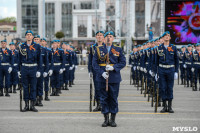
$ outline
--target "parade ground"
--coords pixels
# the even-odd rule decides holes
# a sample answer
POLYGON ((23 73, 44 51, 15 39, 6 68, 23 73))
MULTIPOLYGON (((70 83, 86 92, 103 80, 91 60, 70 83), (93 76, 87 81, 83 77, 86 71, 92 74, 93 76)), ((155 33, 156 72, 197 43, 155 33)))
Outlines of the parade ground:
POLYGON ((120 85, 119 102, 119 112, 116 118, 116 123, 119 125, 115 128, 111 127, 100 127, 104 120, 103 115, 99 112, 89 112, 89 78, 86 66, 79 66, 76 72, 75 81, 75 85, 68 90, 70 91, 63 90, 60 96, 49 97, 50 101, 43 101, 43 107, 36 106, 39 112, 32 112, 30 111, 23 113, 19 111, 19 91, 15 94, 11 94, 11 97, 0 97, 0 133, 159 133, 182 132, 186 130, 186 128, 192 132, 200 132, 200 91, 192 91, 192 88, 188 88, 181 85, 177 85, 177 80, 175 81, 173 107, 175 113, 171 114, 167 113, 160 114, 159 111, 163 108, 159 106, 157 114, 154 111, 154 107, 151 107, 151 103, 147 101, 147 97, 142 96, 135 86, 130 84, 130 68, 126 67, 121 71, 123 80, 120 85), (184 130, 180 130, 184 128, 184 130))

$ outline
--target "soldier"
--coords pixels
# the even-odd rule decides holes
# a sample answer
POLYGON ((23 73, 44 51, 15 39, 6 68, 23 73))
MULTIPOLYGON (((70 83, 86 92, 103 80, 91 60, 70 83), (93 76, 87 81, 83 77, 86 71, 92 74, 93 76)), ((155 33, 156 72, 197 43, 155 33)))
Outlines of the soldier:
POLYGON ((25 32, 26 42, 19 45, 19 65, 21 69, 21 71, 18 71, 18 76, 22 78, 22 83, 24 95, 25 106, 23 110, 21 111, 24 112, 29 111, 29 100, 31 100, 30 110, 35 112, 39 112, 38 111, 35 107, 36 95, 37 77, 38 79, 41 75, 40 70, 41 72, 41 65, 42 63, 40 49, 41 48, 40 45, 33 42, 33 37, 34 39, 33 32, 30 30, 29 30, 25 32))
MULTIPOLYGON (((43 106, 42 102, 43 98, 42 99, 43 94, 43 90, 44 84, 43 86, 44 78, 47 77, 49 68, 47 67, 49 67, 48 56, 48 52, 46 48, 42 46, 40 48, 40 52, 41 56, 42 64, 40 73, 43 74, 38 78, 37 79, 37 91, 36 95, 37 97, 35 106, 43 106)), ((34 38, 34 42, 37 44, 41 45, 41 42, 39 34, 38 36, 37 34, 34 38)))
POLYGON ((78 67, 78 63, 77 56, 74 50, 75 47, 72 46, 71 49, 72 47, 72 54, 75 54, 73 55, 74 59, 73 57, 74 62, 74 66, 72 72, 72 82, 71 80, 72 85, 76 85, 74 83, 75 75, 75 71, 78 67))
POLYGON ((57 40, 54 40, 52 46, 51 53, 49 53, 53 55, 53 65, 54 65, 52 74, 51 78, 51 82, 52 92, 51 96, 59 96, 60 86, 61 86, 60 81, 61 78, 60 77, 63 72, 65 62, 64 61, 64 53, 62 49, 61 51, 58 47, 58 45, 59 45, 57 40))
MULTIPOLYGON (((65 89, 64 88, 64 83, 63 76, 64 78, 64 73, 62 73, 60 75, 60 88, 59 92, 61 95, 61 90, 65 89)), ((58 49, 62 51, 64 53, 64 51, 61 45, 61 44, 60 40, 56 40, 58 44, 58 49)), ((65 71, 65 68, 63 68, 63 72, 65 71)), ((63 54, 63 55, 64 55, 65 54, 63 54)))
POLYGON ((13 89, 13 93, 16 93, 16 87, 19 82, 19 79, 17 73, 19 69, 18 66, 19 68, 18 64, 19 60, 19 53, 15 48, 15 44, 16 43, 12 42, 9 44, 10 48, 10 49, 12 52, 14 62, 13 60, 14 65, 13 63, 13 69, 10 76, 10 91, 8 92, 12 93, 12 87, 13 89))
POLYGON ((49 76, 51 76, 53 72, 52 70, 53 68, 53 57, 51 53, 51 49, 47 47, 47 42, 45 38, 42 38, 41 41, 41 46, 45 47, 46 49, 48 61, 49 65, 48 63, 48 70, 45 71, 47 72, 48 71, 47 77, 45 73, 43 74, 44 78, 44 85, 45 97, 45 101, 50 101, 49 96, 48 98, 49 84, 49 76))
POLYGON ((185 77, 185 71, 183 66, 184 64, 183 65, 183 60, 185 53, 186 48, 187 47, 183 46, 181 47, 181 51, 179 55, 179 59, 180 69, 181 75, 180 73, 181 77, 181 85, 183 85, 183 80, 185 77))
POLYGON ((125 57, 121 48, 119 47, 114 46, 112 43, 114 39, 114 32, 110 31, 104 34, 106 45, 99 46, 96 50, 93 58, 92 65, 94 69, 97 73, 97 81, 101 84, 100 88, 101 94, 100 100, 102 107, 102 111, 101 111, 104 115, 105 120, 103 124, 102 123, 102 127, 113 126, 111 127, 116 127, 117 125, 115 122, 116 113, 118 112, 118 102, 117 100, 119 92, 119 87, 121 80, 120 70, 126 65, 126 61, 125 57), (111 118, 109 123, 109 121, 109 113, 111 113, 111 118), (108 89, 106 86, 106 79, 108 82, 108 89), (107 64, 104 63, 106 62, 107 64))
POLYGON ((136 81, 136 71, 135 73, 137 65, 136 62, 136 57, 137 59, 136 55, 137 51, 137 46, 134 46, 133 49, 133 53, 132 51, 129 57, 129 64, 131 68, 132 73, 131 77, 132 76, 133 81, 136 81))
POLYGON ((91 74, 93 75, 93 79, 95 92, 95 99, 97 103, 97 105, 95 109, 93 110, 94 112, 101 111, 100 97, 99 82, 96 81, 97 75, 93 68, 92 67, 92 60, 95 53, 96 47, 101 46, 106 44, 103 43, 104 39, 104 32, 102 31, 97 31, 96 34, 97 43, 96 43, 90 47, 90 51, 89 55, 88 68, 89 76, 90 78, 91 74))
POLYGON ((192 67, 192 45, 190 44, 188 44, 187 51, 186 50, 183 60, 183 65, 184 63, 183 67, 187 70, 187 87, 189 87, 189 80, 190 82, 190 87, 192 87, 192 82, 193 78, 191 69, 192 67))
POLYGON ((173 90, 174 80, 178 78, 178 71, 179 63, 177 49, 173 44, 170 44, 170 39, 171 39, 169 30, 168 32, 167 30, 163 35, 163 37, 164 43, 158 46, 157 48, 157 52, 155 55, 155 64, 156 66, 155 71, 154 73, 158 72, 155 77, 156 81, 158 80, 158 75, 159 77, 159 81, 160 95, 163 101, 164 107, 160 112, 163 113, 165 112, 174 113, 174 111, 172 109, 173 90), (166 101, 168 101, 168 105, 167 107, 166 101))
MULTIPOLYGON (((199 76, 200 77, 200 43, 197 43, 196 45, 196 49, 193 53, 192 63, 192 67, 191 71, 196 75, 194 76, 195 78, 194 80, 193 78, 195 85, 194 91, 197 91, 197 77, 199 76)), ((200 78, 199 79, 199 84, 200 82, 200 78)), ((199 89, 200 91, 200 88, 199 89)))
POLYGON ((0 96, 4 96, 3 92, 3 88, 5 87, 5 91, 4 92, 6 93, 5 96, 11 96, 8 94, 8 90, 10 86, 10 73, 12 72, 13 66, 13 60, 12 51, 7 48, 6 45, 7 47, 7 42, 6 40, 2 40, 1 42, 0 55, 0 96), (4 77, 5 79, 5 85, 4 82, 4 77))
POLYGON ((71 55, 69 49, 70 45, 68 44, 63 43, 62 47, 63 47, 65 58, 65 67, 64 65, 65 69, 63 76, 65 77, 63 77, 64 81, 63 79, 65 85, 66 86, 62 88, 65 90, 70 90, 68 88, 69 74, 69 68, 72 67, 72 60, 71 55))

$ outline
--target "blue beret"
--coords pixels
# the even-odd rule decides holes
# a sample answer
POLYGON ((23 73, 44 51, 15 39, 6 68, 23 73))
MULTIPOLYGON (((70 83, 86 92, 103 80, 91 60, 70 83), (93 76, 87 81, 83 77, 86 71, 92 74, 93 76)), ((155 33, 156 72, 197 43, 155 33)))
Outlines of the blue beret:
POLYGON ((148 43, 143 43, 143 46, 147 44, 148 43))
POLYGON ((141 45, 137 45, 137 47, 141 47, 141 45))
POLYGON ((60 40, 55 40, 58 42, 60 42, 60 40))
POLYGON ((74 49, 73 45, 72 47, 71 45, 70 47, 74 49))
POLYGON ((153 41, 155 42, 160 39, 158 38, 157 38, 153 41))
POLYGON ((188 44, 187 47, 192 47, 192 44, 188 44))
POLYGON ((15 43, 14 42, 10 42, 9 45, 15 45, 15 43))
POLYGON ((25 37, 27 33, 31 33, 33 36, 33 32, 31 30, 27 30, 25 34, 25 37))
POLYGON ((40 39, 46 41, 46 38, 45 38, 40 39))
POLYGON ((105 37, 108 35, 113 35, 114 37, 114 32, 113 31, 109 31, 105 33, 104 36, 105 37))
POLYGON ((200 43, 197 43, 196 46, 200 46, 200 43))
POLYGON ((97 31, 95 35, 98 35, 96 34, 100 33, 104 34, 104 31, 97 31))
POLYGON ((137 46, 133 46, 133 48, 137 48, 137 46))
POLYGON ((187 48, 184 46, 180 47, 183 48, 187 48))
POLYGON ((34 38, 40 38, 40 35, 35 35, 34 38))
POLYGON ((163 37, 168 34, 171 34, 169 33, 171 32, 167 31, 163 33, 162 37, 163 37))
POLYGON ((57 40, 53 40, 52 43, 57 42, 57 40))
POLYGON ((7 40, 5 39, 0 42, 7 42, 7 40))

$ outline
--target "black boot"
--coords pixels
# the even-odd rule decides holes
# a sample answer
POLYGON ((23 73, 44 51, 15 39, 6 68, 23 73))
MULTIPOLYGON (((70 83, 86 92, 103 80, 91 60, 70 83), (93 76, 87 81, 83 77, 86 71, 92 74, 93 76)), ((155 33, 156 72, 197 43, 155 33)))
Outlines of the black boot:
POLYGON ((8 93, 12 93, 12 87, 11 85, 9 89, 8 87, 8 93))
POLYGON ((3 88, 1 88, 0 91, 0 96, 4 96, 3 92, 3 88))
POLYGON ((72 83, 73 82, 69 81, 69 87, 72 87, 72 83))
POLYGON ((39 97, 38 96, 36 97, 35 106, 37 106, 39 105, 39 97))
POLYGON ((102 123, 102 127, 106 127, 109 126, 109 114, 104 114, 104 120, 105 118, 103 125, 102 123))
POLYGON ((72 85, 76 85, 74 83, 74 79, 72 82, 72 85))
POLYGON ((61 89, 60 87, 58 93, 61 94, 62 94, 61 89))
POLYGON ((59 93, 60 89, 58 88, 56 88, 56 91, 55 96, 60 96, 59 93))
POLYGON ((158 103, 158 107, 161 107, 161 98, 159 96, 158 103))
POLYGON ((48 91, 45 91, 45 101, 50 101, 50 99, 48 97, 48 91))
POLYGON ((187 81, 187 87, 189 87, 189 81, 187 81))
POLYGON ((70 90, 68 88, 68 84, 65 84, 65 90, 70 90))
POLYGON ((174 111, 172 109, 172 100, 169 100, 168 103, 168 112, 170 113, 174 113, 174 111))
POLYGON ((192 87, 192 83, 193 84, 191 80, 190 85, 190 87, 192 87))
POLYGON ((62 84, 60 89, 63 90, 64 90, 64 86, 62 84))
POLYGON ((30 111, 37 112, 39 111, 35 108, 34 104, 35 106, 35 101, 31 101, 30 110, 30 111))
POLYGON ((181 79, 181 85, 183 85, 183 79, 181 79))
POLYGON ((43 106, 42 101, 42 96, 39 96, 38 102, 38 106, 43 106))
POLYGON ((195 84, 195 88, 194 91, 197 91, 197 84, 195 84))
POLYGON ((25 106, 23 110, 21 111, 24 112, 29 111, 29 101, 27 101, 29 100, 25 101, 25 106))
POLYGON ((166 100, 163 100, 163 104, 164 106, 162 110, 161 109, 160 113, 164 113, 167 112, 167 107, 166 100))
POLYGON ((17 93, 16 90, 16 85, 13 85, 13 93, 17 93))
POLYGON ((111 127, 117 127, 117 123, 116 125, 115 120, 116 114, 112 113, 111 114, 111 118, 109 124, 111 127))
POLYGON ((6 88, 6 92, 5 96, 9 97, 10 96, 8 92, 8 88, 6 88))
POLYGON ((55 96, 56 94, 56 88, 52 88, 52 92, 50 96, 55 96))
POLYGON ((95 112, 101 111, 101 107, 100 102, 99 100, 95 101, 97 102, 97 105, 96 108, 92 111, 95 112))

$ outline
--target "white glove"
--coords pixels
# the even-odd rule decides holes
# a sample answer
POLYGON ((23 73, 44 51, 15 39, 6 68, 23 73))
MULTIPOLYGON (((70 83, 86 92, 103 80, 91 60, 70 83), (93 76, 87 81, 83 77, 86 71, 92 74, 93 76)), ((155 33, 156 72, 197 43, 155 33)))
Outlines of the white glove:
POLYGON ((184 64, 183 67, 186 68, 187 68, 186 64, 184 64))
POLYGON ((195 69, 193 68, 191 68, 191 70, 193 73, 195 69))
POLYGON ((63 72, 67 69, 63 68, 63 70, 62 68, 63 72))
POLYGON ((104 79, 107 79, 109 77, 107 72, 103 72, 102 77, 103 75, 104 79))
POLYGON ((9 67, 8 70, 9 73, 13 72, 12 71, 12 67, 9 67))
POLYGON ((145 69, 144 67, 144 72, 147 73, 146 67, 145 69))
POLYGON ((178 78, 178 73, 176 71, 174 75, 174 80, 177 80, 178 78))
POLYGON ((36 74, 36 78, 39 78, 41 75, 41 73, 37 71, 36 74))
POLYGON ((157 74, 155 76, 155 80, 158 81, 158 77, 159 78, 157 74))
POLYGON ((47 77, 48 73, 46 72, 44 72, 43 75, 44 78, 47 77))
POLYGON ((53 70, 49 70, 48 74, 50 75, 48 76, 52 76, 53 72, 53 70))
POLYGON ((128 67, 132 67, 132 65, 128 65, 128 67))
POLYGON ((74 64, 72 66, 74 69, 74 64))
POLYGON ((141 69, 139 68, 141 67, 137 66, 137 70, 141 69))
POLYGON ((149 74, 152 75, 152 71, 150 69, 149 74))
POLYGON ((106 65, 106 71, 113 71, 114 69, 114 67, 109 65, 106 65))
POLYGON ((69 70, 72 70, 73 68, 74 67, 70 67, 69 70))
POLYGON ((92 73, 90 71, 89 74, 89 78, 92 77, 92 73))
POLYGON ((153 71, 151 75, 153 78, 155 75, 153 71))
POLYGON ((76 69, 79 67, 76 65, 75 68, 76 69))
POLYGON ((21 78, 21 74, 19 70, 17 73, 18 73, 18 77, 21 78))
POLYGON ((134 72, 136 70, 136 66, 134 66, 134 72))
POLYGON ((140 70, 143 71, 143 68, 141 66, 140 70))
POLYGON ((63 70, 61 68, 59 71, 59 74, 62 74, 63 72, 63 70))

